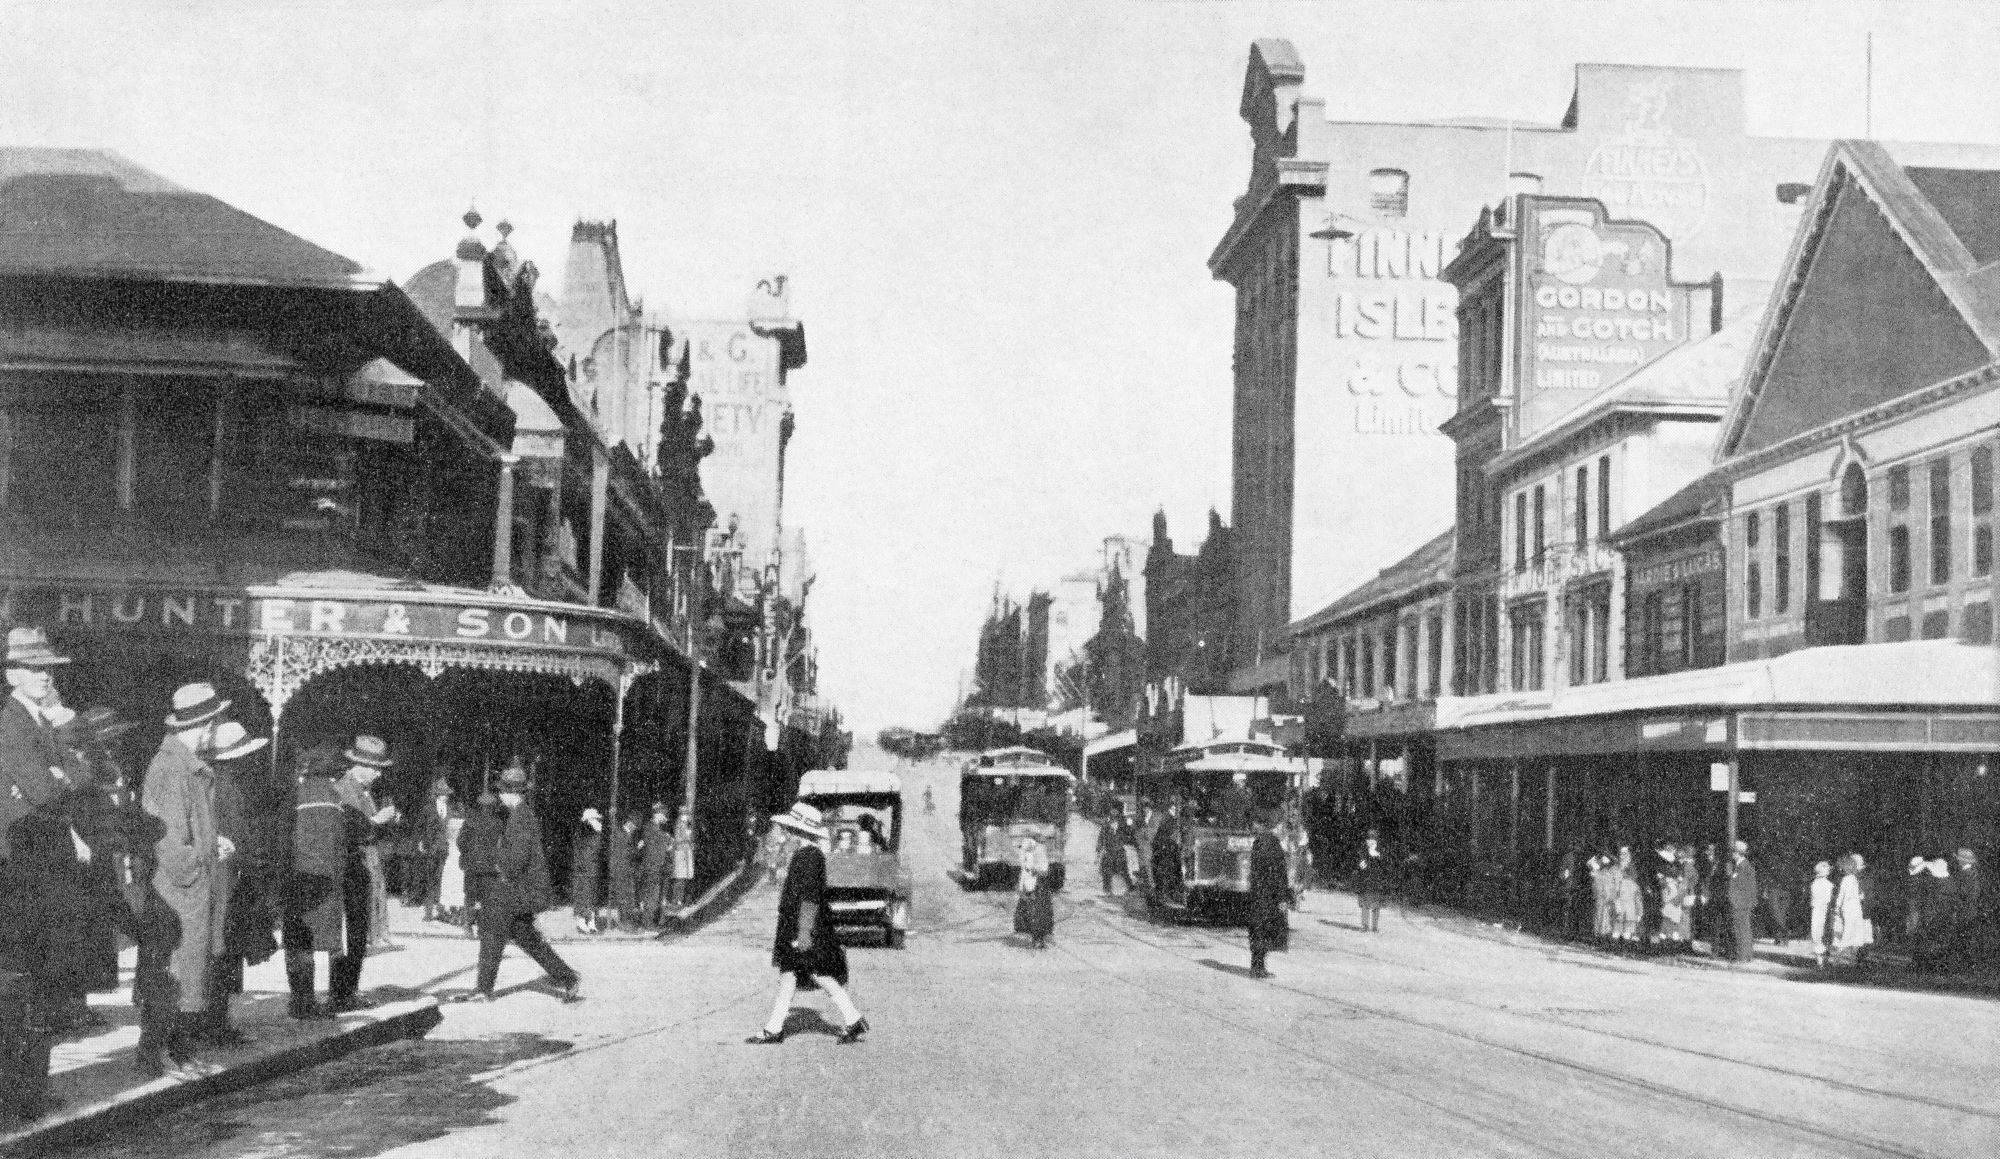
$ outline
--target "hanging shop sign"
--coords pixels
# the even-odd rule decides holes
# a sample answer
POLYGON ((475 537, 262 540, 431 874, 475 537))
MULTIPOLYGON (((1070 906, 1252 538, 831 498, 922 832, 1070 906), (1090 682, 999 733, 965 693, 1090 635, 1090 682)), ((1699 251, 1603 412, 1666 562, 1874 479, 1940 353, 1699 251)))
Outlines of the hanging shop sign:
POLYGON ((314 591, 260 588, 230 590, 180 590, 157 588, 23 587, 0 588, 0 620, 36 624, 58 631, 74 629, 166 633, 499 645, 630 657, 643 651, 636 639, 640 630, 595 613, 580 613, 555 605, 517 605, 510 601, 455 600, 429 595, 324 595, 314 591))

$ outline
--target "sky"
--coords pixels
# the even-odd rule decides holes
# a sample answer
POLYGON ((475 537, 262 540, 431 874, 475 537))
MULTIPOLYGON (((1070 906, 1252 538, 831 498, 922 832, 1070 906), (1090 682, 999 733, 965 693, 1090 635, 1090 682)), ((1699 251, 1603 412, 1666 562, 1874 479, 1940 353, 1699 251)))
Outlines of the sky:
POLYGON ((864 734, 890 724, 935 726, 956 698, 997 583, 1019 596, 1093 560, 1102 536, 1143 533, 1159 508, 1183 552, 1199 541, 1211 505, 1227 516, 1233 296, 1205 267, 1248 177, 1249 139, 1236 109, 1251 40, 1288 37, 1306 62, 1305 88, 1341 120, 1407 120, 1463 115, 1559 120, 1579 61, 1745 68, 1753 134, 1856 137, 1864 132, 1866 35, 1874 33, 1873 130, 1878 137, 2000 143, 2000 5, 1975 3, 1532 2, 1116 0, 843 3, 839 0, 552 3, 438 0, 0 0, 0 143, 108 148, 400 280, 452 250, 468 203, 517 227, 511 240, 557 284, 572 222, 615 217, 629 283, 651 304, 691 313, 731 310, 763 273, 788 273, 811 361, 791 379, 798 422, 787 478, 787 521, 805 528, 819 577, 811 595, 825 693, 864 734))

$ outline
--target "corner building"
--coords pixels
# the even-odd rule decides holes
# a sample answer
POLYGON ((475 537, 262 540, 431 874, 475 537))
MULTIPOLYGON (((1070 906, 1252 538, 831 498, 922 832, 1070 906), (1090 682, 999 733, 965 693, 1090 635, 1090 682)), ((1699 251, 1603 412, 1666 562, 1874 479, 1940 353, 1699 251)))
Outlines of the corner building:
MULTIPOLYGON (((1284 648, 1287 626, 1414 550, 1453 518, 1453 446, 1438 427, 1455 412, 1459 324, 1456 292, 1438 276, 1482 208, 1516 191, 1581 196, 1601 201, 1609 218, 1650 221, 1672 244, 1674 283, 1702 282, 1719 272, 1736 292, 1758 297, 1782 263, 1799 211, 1775 196, 1779 184, 1811 184, 1829 141, 1752 136, 1745 124, 1744 77, 1740 71, 1583 64, 1577 67, 1573 100, 1557 124, 1523 124, 1487 118, 1405 123, 1342 121, 1306 90, 1304 60, 1287 40, 1253 43, 1239 109, 1254 143, 1248 185, 1208 263, 1214 276, 1236 287, 1232 510, 1237 552, 1235 655, 1241 668, 1265 667, 1284 648)), ((2000 150, 1979 145, 1891 145, 1910 164, 1981 168, 2000 163, 2000 150)))

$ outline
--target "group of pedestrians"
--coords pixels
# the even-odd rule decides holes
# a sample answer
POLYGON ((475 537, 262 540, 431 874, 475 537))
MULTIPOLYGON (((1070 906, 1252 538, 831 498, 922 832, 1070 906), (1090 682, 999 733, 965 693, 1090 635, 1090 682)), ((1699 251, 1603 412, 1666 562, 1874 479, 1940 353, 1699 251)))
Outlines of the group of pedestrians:
POLYGON ((593 806, 582 811, 572 838, 570 896, 578 933, 594 934, 614 929, 636 930, 660 927, 685 901, 694 868, 692 828, 684 814, 677 821, 664 802, 654 802, 649 820, 643 823, 635 810, 607 832, 603 814, 593 806))
MULTIPOLYGON (((1590 856, 1578 866, 1575 854, 1565 858, 1558 871, 1558 888, 1568 894, 1571 915, 1587 903, 1590 935, 1600 942, 1617 948, 1671 952, 1688 949, 1701 937, 1740 962, 1753 957, 1753 917, 1761 901, 1757 870, 1746 842, 1736 841, 1727 860, 1719 857, 1713 844, 1698 851, 1693 845, 1663 839, 1642 859, 1628 843, 1590 856)), ((1583 924, 1572 915, 1568 923, 1573 929, 1583 924)))

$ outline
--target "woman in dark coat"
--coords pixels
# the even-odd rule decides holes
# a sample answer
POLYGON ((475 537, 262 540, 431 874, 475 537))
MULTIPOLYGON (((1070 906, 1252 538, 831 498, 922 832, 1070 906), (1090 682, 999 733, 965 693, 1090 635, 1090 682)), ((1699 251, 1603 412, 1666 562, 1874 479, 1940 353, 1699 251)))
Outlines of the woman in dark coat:
POLYGON ((635 860, 639 822, 636 814, 628 814, 623 822, 611 828, 607 841, 607 904, 613 912, 613 921, 623 928, 635 928, 640 925, 635 860))
POLYGON ((571 865, 570 896, 578 933, 599 933, 598 906, 602 880, 600 861, 603 842, 601 813, 593 807, 583 810, 571 842, 571 865))
POLYGON ((332 1017, 316 997, 316 954, 341 955, 347 946, 345 895, 350 836, 337 782, 348 768, 337 745, 322 744, 301 755, 294 793, 287 876, 282 895, 281 926, 292 1018, 302 1020, 332 1017))
POLYGON ((1366 932, 1379 932, 1380 914, 1388 889, 1388 861, 1378 830, 1372 827, 1367 831, 1357 865, 1356 890, 1362 921, 1362 929, 1366 932))
POLYGON ((815 985, 827 993, 844 1020, 839 1039, 842 1044, 857 1042, 870 1028, 844 990, 849 971, 845 952, 834 935, 832 908, 826 894, 826 852, 831 840, 819 810, 800 801, 787 813, 773 816, 773 822, 801 842, 791 857, 780 895, 772 961, 781 974, 771 1015, 763 1031, 747 1040, 751 1044, 782 1043, 792 1000, 801 983, 815 985))
POLYGON ((1252 976, 1262 978, 1271 976, 1265 966, 1268 952, 1287 950, 1289 941, 1289 929, 1286 911, 1291 895, 1283 845, 1275 832, 1277 818, 1268 818, 1252 844, 1249 869, 1249 940, 1252 976))

